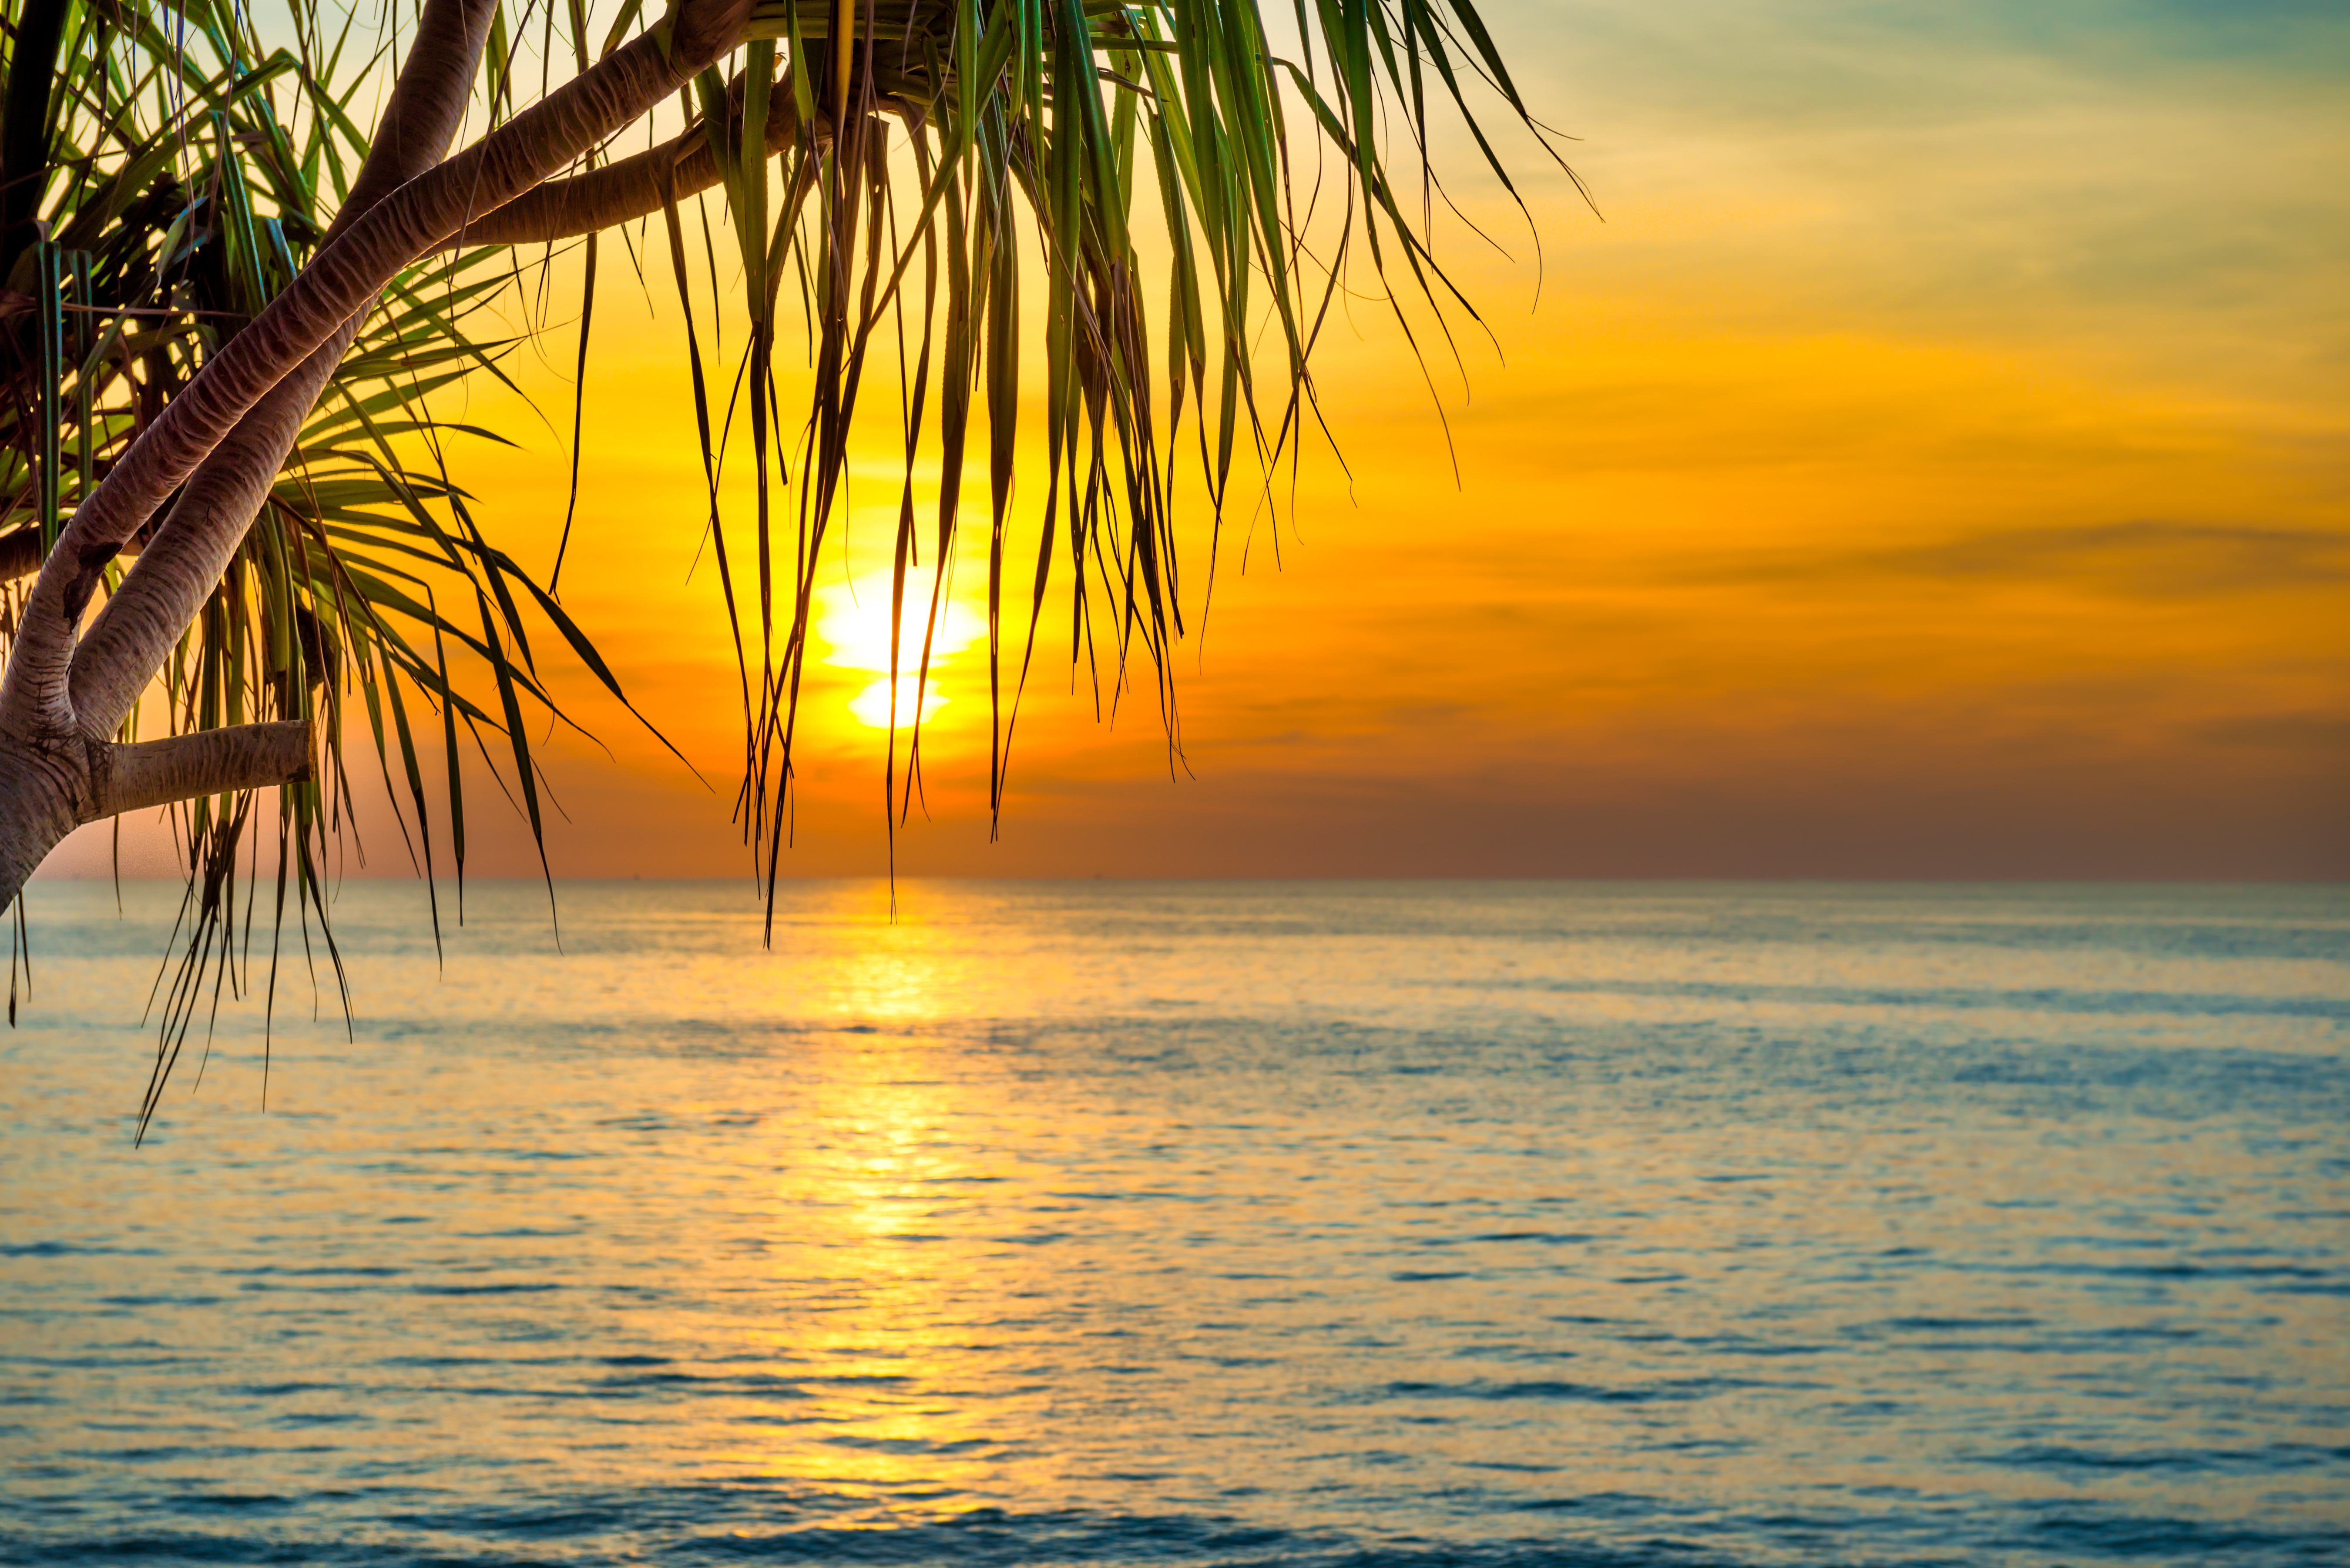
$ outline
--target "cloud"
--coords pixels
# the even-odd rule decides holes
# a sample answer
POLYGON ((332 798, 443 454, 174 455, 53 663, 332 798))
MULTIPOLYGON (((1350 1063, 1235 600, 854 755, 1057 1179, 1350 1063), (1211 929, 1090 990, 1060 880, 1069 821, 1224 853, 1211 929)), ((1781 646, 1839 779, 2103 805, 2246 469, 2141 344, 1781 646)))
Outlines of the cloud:
POLYGON ((1884 556, 1879 560, 1888 570, 1948 578, 2064 583, 2138 597, 2199 597, 2311 587, 2350 580, 2350 535, 2269 526, 2138 520, 2097 524, 2033 528, 1979 535, 1884 556))
POLYGON ((2198 738, 2220 744, 2263 747, 2324 754, 2350 751, 2350 718, 2330 713, 2276 713, 2237 716, 2211 722, 2197 728, 2198 738))
POLYGON ((1783 583, 1811 581, 1840 590, 1860 577, 1929 578, 1940 583, 1978 587, 2052 585, 2136 598, 2199 598, 2327 587, 2350 581, 2350 535, 2307 529, 2148 519, 2015 529, 1971 535, 1920 545, 1835 556, 1781 556, 1769 560, 1721 561, 1700 574, 1709 583, 1783 583))

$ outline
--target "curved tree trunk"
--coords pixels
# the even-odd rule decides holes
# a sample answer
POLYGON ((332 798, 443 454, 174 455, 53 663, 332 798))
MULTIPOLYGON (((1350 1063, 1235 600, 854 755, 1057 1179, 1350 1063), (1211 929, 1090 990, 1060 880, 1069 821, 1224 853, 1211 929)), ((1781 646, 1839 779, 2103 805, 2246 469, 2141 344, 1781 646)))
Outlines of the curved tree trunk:
POLYGON ((0 906, 73 826, 122 811, 306 778, 311 763, 310 726, 301 722, 247 725, 140 744, 116 744, 110 736, 212 590, 257 512, 305 419, 377 296, 400 270, 476 218, 529 190, 661 100, 731 48, 747 19, 748 0, 681 0, 668 19, 447 162, 440 161, 461 119, 489 25, 490 0, 429 0, 367 161, 319 252, 289 288, 216 354, 138 439, 75 514, 36 577, 0 687, 0 906), (104 567, 182 483, 186 488, 85 638, 80 624, 104 567))
MULTIPOLYGON (((299 432, 365 318, 357 312, 254 407, 200 466, 163 524, 78 644, 68 694, 79 730, 89 734, 112 733, 210 594, 263 505, 299 432)), ((369 153, 321 244, 332 244, 391 192, 442 161, 460 127, 473 76, 487 39, 497 0, 427 0, 416 44, 396 80, 369 153)))

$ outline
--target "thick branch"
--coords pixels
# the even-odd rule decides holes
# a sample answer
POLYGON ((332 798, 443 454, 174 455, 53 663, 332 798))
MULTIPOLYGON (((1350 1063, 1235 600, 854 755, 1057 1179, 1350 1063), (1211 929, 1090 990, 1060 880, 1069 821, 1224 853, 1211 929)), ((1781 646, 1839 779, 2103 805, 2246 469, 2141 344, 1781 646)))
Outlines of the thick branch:
POLYGON ((497 7, 497 0, 428 0, 418 23, 415 41, 394 83, 363 163, 321 244, 331 244, 393 191, 443 161, 463 121, 472 87, 497 7))
MULTIPOLYGON (((41 567, 40 530, 36 522, 0 534, 0 584, 5 584, 34 576, 41 567)), ((135 559, 139 549, 138 542, 134 540, 124 547, 119 559, 135 559)))
POLYGON ((127 812, 159 807, 204 795, 296 783, 310 776, 313 729, 307 721, 235 726, 134 744, 109 744, 70 735, 27 742, 0 736, 0 908, 5 907, 57 843, 79 825, 127 812))
POLYGON ((358 328, 356 317, 257 404, 199 470, 82 639, 72 659, 69 690, 70 709, 79 732, 96 739, 112 734, 209 597, 263 505, 299 431, 358 328))
MULTIPOLYGON (((664 143, 578 175, 546 182, 468 224, 453 240, 464 245, 544 244, 608 229, 661 210, 665 186, 678 198, 714 187, 723 177, 702 126, 698 125, 664 143)), ((795 101, 786 80, 770 99, 764 139, 765 151, 770 156, 791 145, 800 130, 795 101)), ((816 137, 819 144, 829 141, 829 121, 818 116, 816 137)), ((738 83, 735 99, 739 113, 741 90, 738 83)))
POLYGON ((172 805, 203 796, 302 782, 309 778, 312 763, 311 724, 306 721, 248 724, 199 732, 143 742, 105 746, 90 819, 172 805))
MULTIPOLYGON (((243 417, 229 436, 208 456, 73 654, 68 698, 82 733, 98 739, 111 735, 212 590, 250 527, 307 418, 364 319, 357 313, 243 417)), ((496 0, 427 0, 410 54, 398 78, 359 176, 322 243, 330 244, 388 194, 441 162, 462 123, 472 83, 496 10, 496 0)))
MULTIPOLYGON (((396 79, 362 165, 324 239, 330 243, 388 193, 442 161, 459 130, 496 7, 496 0, 426 0, 407 59, 396 79)), ((42 566, 37 524, 0 534, 0 584, 33 575, 42 566)), ((348 345, 330 342, 319 353, 334 348, 328 373, 348 345)), ((203 484, 206 474, 201 470, 192 483, 203 484)), ((310 392, 313 404, 325 382, 310 392)), ((318 355, 303 367, 311 369, 318 355)))
POLYGON ((59 841, 84 819, 83 809, 88 802, 88 748, 76 737, 57 743, 33 746, 0 738, 0 909, 14 900, 24 883, 59 841))
POLYGON ((221 350, 132 444, 88 502, 80 506, 37 581, 0 694, 0 733, 69 729, 73 719, 67 691, 73 633, 104 565, 175 487, 223 442, 247 410, 370 301, 399 271, 477 213, 503 205, 647 110, 730 47, 747 17, 747 0, 685 0, 668 31, 643 35, 452 159, 400 188, 322 251, 284 293, 221 350))

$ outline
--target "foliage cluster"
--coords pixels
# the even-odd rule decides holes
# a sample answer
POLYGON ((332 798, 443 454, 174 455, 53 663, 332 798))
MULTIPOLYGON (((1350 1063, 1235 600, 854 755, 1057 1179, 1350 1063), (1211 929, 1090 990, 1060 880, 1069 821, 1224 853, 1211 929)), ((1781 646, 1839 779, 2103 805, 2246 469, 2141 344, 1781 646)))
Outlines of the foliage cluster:
MULTIPOLYGON (((707 498, 683 523, 707 530, 733 634, 745 723, 738 820, 770 888, 785 846, 817 563, 838 517, 860 394, 889 372, 904 458, 890 605, 893 627, 938 624, 946 569, 911 603, 908 585, 962 547, 964 481, 983 472, 992 793, 999 810, 1017 708, 1055 583, 1068 596, 1069 655, 1120 688, 1141 662, 1175 743, 1168 653, 1185 626, 1175 524, 1179 453, 1191 449, 1212 525, 1243 474, 1263 472, 1315 417, 1310 354, 1342 291, 1369 282, 1406 325, 1469 311, 1431 254, 1430 109, 1455 111, 1505 188, 1511 177, 1471 106, 1481 92, 1552 152, 1471 0, 1294 0, 1292 58, 1276 50, 1256 0, 754 0, 734 47, 692 80, 674 135, 627 157, 608 143, 571 149, 572 171, 479 214, 395 276, 291 451, 255 523, 163 670, 161 711, 124 726, 192 733, 265 718, 315 721, 325 756, 310 780, 280 790, 276 900, 325 917, 324 850, 346 827, 353 707, 428 880, 436 803, 463 869, 462 748, 469 742, 539 834, 542 794, 527 722, 534 708, 559 719, 529 639, 536 616, 618 696, 619 684, 553 589, 500 549, 448 469, 431 394, 465 374, 503 375, 485 310, 522 279, 520 256, 583 265, 579 364, 588 363, 599 234, 622 234, 639 266, 661 251, 685 311, 707 498), (1042 390, 1041 523, 1032 557, 1014 559, 1009 522, 1024 392, 1042 390), (734 298, 748 323, 737 363, 705 362, 688 235, 699 228, 705 299, 734 298), (747 530, 719 504, 721 462, 738 421, 746 427, 757 500, 747 530), (806 327, 804 394, 786 417, 781 325, 806 327), (722 269, 710 226, 686 220, 715 191, 737 254, 722 269), (1330 156, 1301 179, 1294 123, 1330 156), (1407 197, 1383 150, 1394 137, 1418 195, 1407 197)), ((0 581, 36 571, 81 503, 227 342, 303 278, 369 143, 360 121, 417 23, 401 0, 368 17, 299 0, 269 23, 224 0, 6 0, 0 208, 0 581)), ((250 790, 186 804, 190 939, 166 1007, 166 1058, 204 995, 242 982, 233 948, 239 855, 261 865, 250 790)), ((661 17, 637 0, 591 18, 585 0, 479 0, 495 7, 473 80, 477 121, 511 119, 530 66, 588 77, 661 17)), ((911 807, 920 770, 919 701, 891 734, 886 788, 893 825, 911 807)))

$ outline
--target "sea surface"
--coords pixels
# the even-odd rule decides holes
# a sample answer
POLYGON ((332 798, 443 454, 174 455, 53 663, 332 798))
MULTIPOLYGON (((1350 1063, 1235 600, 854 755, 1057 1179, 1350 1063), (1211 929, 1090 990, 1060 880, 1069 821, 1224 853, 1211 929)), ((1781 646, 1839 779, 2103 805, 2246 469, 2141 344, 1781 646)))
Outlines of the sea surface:
MULTIPOLYGON (((2321 888, 902 883, 787 885, 770 950, 741 886, 564 885, 558 951, 543 887, 475 884, 439 961, 417 885, 349 884, 336 909, 352 1022, 289 928, 265 1082, 259 997, 199 1018, 142 1147, 132 1142, 156 1039, 141 1020, 178 889, 43 882, 30 895, 35 992, 0 1043, 0 1562, 11 1563, 1530 1565, 2345 1563, 2350 1542, 2350 890, 2321 888)), ((267 981, 265 909, 250 982, 267 981)))

